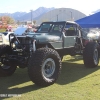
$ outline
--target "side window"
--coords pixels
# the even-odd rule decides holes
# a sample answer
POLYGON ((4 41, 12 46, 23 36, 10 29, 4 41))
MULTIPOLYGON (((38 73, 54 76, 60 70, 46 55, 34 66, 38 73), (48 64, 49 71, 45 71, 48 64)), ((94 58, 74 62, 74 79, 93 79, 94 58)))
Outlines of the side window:
POLYGON ((66 24, 65 29, 65 35, 68 36, 76 36, 77 34, 77 26, 73 24, 66 24))
POLYGON ((52 32, 62 32, 63 25, 57 25, 55 24, 51 27, 53 28, 49 31, 52 32))

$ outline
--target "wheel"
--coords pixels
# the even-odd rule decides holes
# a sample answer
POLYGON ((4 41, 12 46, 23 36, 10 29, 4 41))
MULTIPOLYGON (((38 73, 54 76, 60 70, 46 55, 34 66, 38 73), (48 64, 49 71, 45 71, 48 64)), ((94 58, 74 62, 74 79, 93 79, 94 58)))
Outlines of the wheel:
POLYGON ((86 46, 83 52, 83 57, 84 65, 87 67, 92 68, 98 66, 99 60, 99 51, 98 44, 95 42, 89 42, 86 46))
POLYGON ((33 53, 29 60, 28 67, 28 73, 31 80, 36 84, 40 86, 48 86, 54 84, 58 77, 61 70, 61 66, 62 66, 61 60, 59 54, 54 50, 50 48, 42 48, 38 49, 35 53, 33 53))
MULTIPOLYGON (((2 59, 0 58, 1 59, 0 66, 0 77, 8 76, 12 75, 15 71, 16 70, 16 66, 10 63, 9 62, 5 64, 3 62, 2 64, 2 59)), ((12 51, 11 47, 7 45, 2 45, 2 47, 0 49, 0 57, 3 56, 4 58, 5 59, 7 55, 11 53, 12 51)))

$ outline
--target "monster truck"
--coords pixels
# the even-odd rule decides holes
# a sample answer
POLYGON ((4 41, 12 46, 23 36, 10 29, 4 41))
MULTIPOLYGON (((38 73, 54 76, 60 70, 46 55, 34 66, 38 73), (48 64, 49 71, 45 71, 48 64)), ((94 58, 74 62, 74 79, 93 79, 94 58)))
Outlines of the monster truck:
POLYGON ((61 70, 62 65, 61 60, 62 59, 64 55, 83 55, 83 60, 86 67, 96 67, 98 64, 99 60, 99 46, 97 42, 97 41, 87 39, 86 34, 78 24, 74 22, 66 21, 68 22, 62 21, 58 22, 43 22, 37 30, 36 33, 32 33, 30 32, 23 34, 25 33, 18 33, 10 34, 9 37, 9 45, 2 45, 0 51, 0 57, 1 61, 0 68, 0 76, 8 76, 13 74, 18 66, 20 67, 18 68, 23 68, 27 67, 28 69, 28 73, 31 80, 36 84, 42 86, 48 86, 54 83, 57 79, 61 70))

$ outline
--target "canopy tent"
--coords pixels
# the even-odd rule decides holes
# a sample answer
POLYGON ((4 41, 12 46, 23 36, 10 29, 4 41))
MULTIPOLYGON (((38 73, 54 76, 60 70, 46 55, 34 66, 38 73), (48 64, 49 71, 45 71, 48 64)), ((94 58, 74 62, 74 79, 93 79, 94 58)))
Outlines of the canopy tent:
POLYGON ((76 22, 83 28, 98 28, 96 27, 100 28, 100 12, 94 14, 83 18, 75 21, 76 22))

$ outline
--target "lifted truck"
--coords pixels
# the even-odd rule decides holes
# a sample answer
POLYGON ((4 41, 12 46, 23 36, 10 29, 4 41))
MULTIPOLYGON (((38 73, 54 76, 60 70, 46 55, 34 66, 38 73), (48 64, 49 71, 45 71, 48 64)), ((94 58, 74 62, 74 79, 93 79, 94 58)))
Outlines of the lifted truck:
POLYGON ((13 74, 18 66, 20 67, 18 68, 23 68, 27 67, 28 69, 28 73, 31 80, 36 84, 42 86, 48 86, 54 84, 58 77, 61 70, 62 65, 61 61, 64 55, 83 55, 83 60, 86 67, 95 67, 98 65, 99 61, 99 46, 97 42, 93 40, 89 41, 86 36, 88 34, 82 30, 82 29, 77 23, 68 21, 67 22, 63 21, 59 21, 61 22, 43 22, 37 30, 36 33, 22 33, 10 34, 9 37, 10 45, 2 45, 0 51, 1 66, 0 67, 0 76, 8 76, 13 74))

